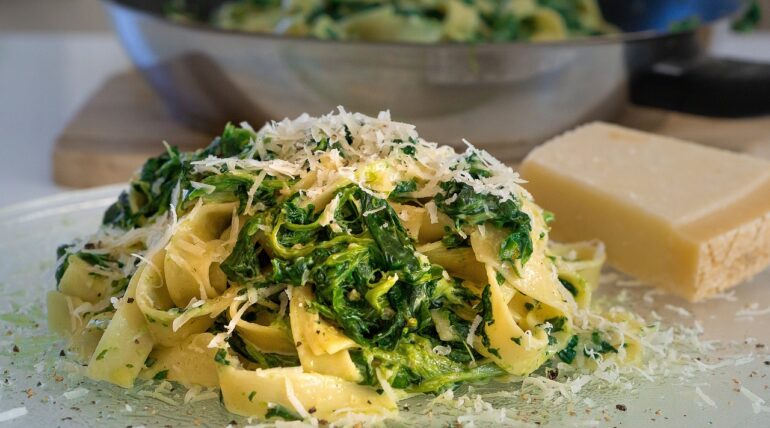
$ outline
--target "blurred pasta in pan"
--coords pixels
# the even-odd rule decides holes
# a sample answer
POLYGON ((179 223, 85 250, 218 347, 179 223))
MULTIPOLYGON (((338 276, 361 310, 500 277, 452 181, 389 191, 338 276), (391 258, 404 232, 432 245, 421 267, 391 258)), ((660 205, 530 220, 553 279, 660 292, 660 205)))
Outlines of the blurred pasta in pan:
MULTIPOLYGON (((595 0, 409 0, 402 1, 382 0, 294 0, 289 2, 276 0, 238 0, 225 3, 212 17, 212 24, 223 29, 298 36, 309 36, 322 39, 433 43, 441 41, 467 42, 524 40, 545 41, 603 34, 615 31, 604 19, 595 0)), ((172 17, 187 20, 183 3, 172 9, 172 17)))

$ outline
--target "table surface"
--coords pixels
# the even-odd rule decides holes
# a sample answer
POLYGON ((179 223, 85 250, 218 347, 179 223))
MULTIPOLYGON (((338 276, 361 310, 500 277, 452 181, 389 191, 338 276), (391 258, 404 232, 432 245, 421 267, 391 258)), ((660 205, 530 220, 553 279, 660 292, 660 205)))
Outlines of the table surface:
MULTIPOLYGON (((3 132, 0 145, 4 149, 0 158, 0 207, 60 192, 66 189, 53 183, 51 171, 51 152, 56 136, 85 101, 110 75, 130 67, 130 62, 115 37, 108 33, 30 33, 0 32, 0 128, 3 132)), ((758 33, 738 36, 730 33, 725 26, 716 30, 712 49, 715 54, 762 61, 770 61, 770 33, 758 33)))

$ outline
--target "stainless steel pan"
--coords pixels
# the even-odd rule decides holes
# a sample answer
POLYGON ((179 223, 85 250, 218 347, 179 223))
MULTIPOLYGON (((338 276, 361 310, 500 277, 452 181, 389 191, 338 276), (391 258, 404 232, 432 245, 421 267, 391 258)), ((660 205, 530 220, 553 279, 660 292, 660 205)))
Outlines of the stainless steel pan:
MULTIPOLYGON (((717 115, 756 114, 770 109, 770 66, 747 71, 745 65, 703 58, 710 24, 736 13, 740 0, 618 0, 602 2, 605 16, 628 33, 555 43, 409 44, 325 41, 219 30, 206 25, 175 23, 165 19, 158 0, 104 0, 115 29, 131 57, 177 118, 199 129, 217 133, 225 122, 247 120, 253 125, 302 113, 323 114, 341 105, 347 109, 373 114, 388 108, 395 119, 416 124, 425 138, 458 146, 463 137, 505 159, 516 160, 534 144, 579 123, 599 119, 612 119, 630 99, 651 105, 717 115), (702 24, 691 30, 674 34, 667 32, 672 22, 698 15, 702 24), (713 87, 723 92, 714 103, 713 87)), ((198 1, 198 12, 205 16, 219 1, 198 1)))

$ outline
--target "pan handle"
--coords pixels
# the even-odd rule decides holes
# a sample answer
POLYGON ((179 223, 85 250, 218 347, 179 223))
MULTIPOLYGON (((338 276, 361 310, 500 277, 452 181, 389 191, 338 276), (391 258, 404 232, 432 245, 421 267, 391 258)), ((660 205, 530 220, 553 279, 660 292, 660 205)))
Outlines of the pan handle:
POLYGON ((630 91, 631 101, 635 104, 712 117, 749 117, 770 114, 770 64, 706 56, 702 56, 693 59, 678 61, 667 61, 656 63, 648 70, 639 74, 632 79, 630 91))

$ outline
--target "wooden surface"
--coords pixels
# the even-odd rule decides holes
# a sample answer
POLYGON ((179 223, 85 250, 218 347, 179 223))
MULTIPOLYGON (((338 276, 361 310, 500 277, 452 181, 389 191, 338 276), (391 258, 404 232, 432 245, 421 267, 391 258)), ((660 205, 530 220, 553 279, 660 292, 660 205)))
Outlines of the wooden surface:
MULTIPOLYGON (((162 138, 168 139, 169 144, 179 146, 181 150, 190 150, 207 145, 213 137, 185 127, 172 119, 159 99, 136 72, 127 72, 115 76, 105 83, 73 119, 57 140, 54 151, 54 179, 58 184, 74 187, 89 187, 127 181, 135 170, 150 156, 155 156, 163 150, 162 138)), ((745 119, 715 119, 634 107, 630 107, 619 115, 618 123, 639 129, 770 158, 770 116, 745 119)))
POLYGON ((137 73, 125 73, 114 76, 105 83, 76 115, 63 131, 55 143, 53 158, 54 179, 58 184, 73 187, 89 187, 128 181, 132 174, 148 157, 157 155, 164 150, 162 142, 165 137, 170 145, 179 146, 181 150, 190 150, 208 145, 212 137, 177 124, 169 115, 162 103, 137 73))

